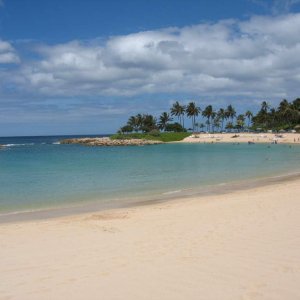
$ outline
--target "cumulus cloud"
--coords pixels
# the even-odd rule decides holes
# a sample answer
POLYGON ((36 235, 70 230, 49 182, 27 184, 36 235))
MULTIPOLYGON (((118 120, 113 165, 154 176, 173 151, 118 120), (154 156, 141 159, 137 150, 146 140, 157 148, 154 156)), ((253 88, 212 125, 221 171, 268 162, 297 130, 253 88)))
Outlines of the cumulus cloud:
POLYGON ((255 16, 246 21, 234 20, 225 20, 214 23, 203 23, 198 25, 180 28, 168 28, 152 31, 145 31, 122 36, 114 36, 103 42, 95 40, 87 42, 77 41, 54 45, 44 45, 34 48, 40 59, 22 64, 14 76, 14 84, 24 92, 52 96, 125 96, 160 93, 183 93, 191 95, 205 96, 209 95, 224 96, 263 97, 267 96, 279 98, 294 95, 299 91, 300 57, 300 14, 287 14, 278 16, 255 16))
POLYGON ((4 64, 17 63, 19 62, 19 58, 15 50, 11 45, 11 44, 7 42, 0 39, 0 64, 4 64))

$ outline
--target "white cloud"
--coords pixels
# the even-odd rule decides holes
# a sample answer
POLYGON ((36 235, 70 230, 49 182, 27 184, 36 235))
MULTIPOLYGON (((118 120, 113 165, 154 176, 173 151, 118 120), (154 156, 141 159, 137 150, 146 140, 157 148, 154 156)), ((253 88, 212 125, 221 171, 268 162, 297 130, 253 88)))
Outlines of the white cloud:
POLYGON ((14 49, 8 42, 1 40, 0 41, 0 64, 18 63, 19 62, 19 58, 14 49))
POLYGON ((216 95, 257 97, 266 96, 279 98, 293 96, 299 92, 300 56, 300 14, 289 14, 280 16, 255 16, 246 21, 226 20, 215 23, 203 23, 195 26, 180 28, 169 28, 153 31, 145 31, 123 36, 113 36, 105 42, 90 41, 89 43, 77 41, 51 46, 44 45, 35 49, 41 58, 37 60, 23 64, 14 76, 14 82, 25 92, 53 96, 106 95, 111 96, 115 95, 126 96, 156 93, 182 93, 201 96, 216 95))

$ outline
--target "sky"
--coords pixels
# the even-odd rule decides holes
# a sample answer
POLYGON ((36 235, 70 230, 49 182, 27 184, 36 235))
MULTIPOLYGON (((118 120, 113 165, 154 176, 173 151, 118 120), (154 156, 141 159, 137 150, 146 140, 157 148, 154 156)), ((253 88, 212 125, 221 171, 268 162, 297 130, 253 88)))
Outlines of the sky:
POLYGON ((49 1, 31 0, 0 0, 0 136, 114 133, 125 123, 129 116, 139 113, 150 113, 157 116, 164 111, 168 111, 175 100, 184 103, 195 101, 201 109, 210 104, 216 109, 232 104, 240 114, 249 109, 257 112, 261 102, 265 100, 275 107, 283 97, 291 101, 300 96, 300 0, 163 0, 53 0, 49 1))

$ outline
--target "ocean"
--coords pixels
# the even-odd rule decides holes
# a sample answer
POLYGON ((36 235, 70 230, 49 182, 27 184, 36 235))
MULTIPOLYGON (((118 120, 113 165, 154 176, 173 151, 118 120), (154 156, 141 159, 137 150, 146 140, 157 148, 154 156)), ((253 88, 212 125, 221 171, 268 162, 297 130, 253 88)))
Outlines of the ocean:
POLYGON ((90 147, 78 145, 59 145, 58 140, 75 136, 46 136, 44 137, 16 137, 0 138, 0 144, 5 145, 0 151, 0 216, 33 211, 73 207, 84 207, 95 203, 100 207, 118 206, 123 204, 168 199, 173 197, 193 195, 206 191, 213 187, 218 187, 219 192, 227 185, 254 180, 265 180, 266 178, 300 172, 300 146, 255 144, 256 145, 240 144, 192 144, 180 143, 135 147, 90 147))

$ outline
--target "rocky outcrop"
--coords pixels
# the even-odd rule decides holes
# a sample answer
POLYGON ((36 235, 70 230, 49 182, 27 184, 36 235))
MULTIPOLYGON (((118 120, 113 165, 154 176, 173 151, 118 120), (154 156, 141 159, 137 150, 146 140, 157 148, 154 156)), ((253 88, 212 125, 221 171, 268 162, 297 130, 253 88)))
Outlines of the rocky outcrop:
POLYGON ((80 144, 88 146, 137 146, 150 145, 161 144, 164 142, 159 141, 140 139, 117 139, 113 140, 109 138, 75 138, 73 139, 68 139, 62 140, 61 139, 60 144, 80 144))

